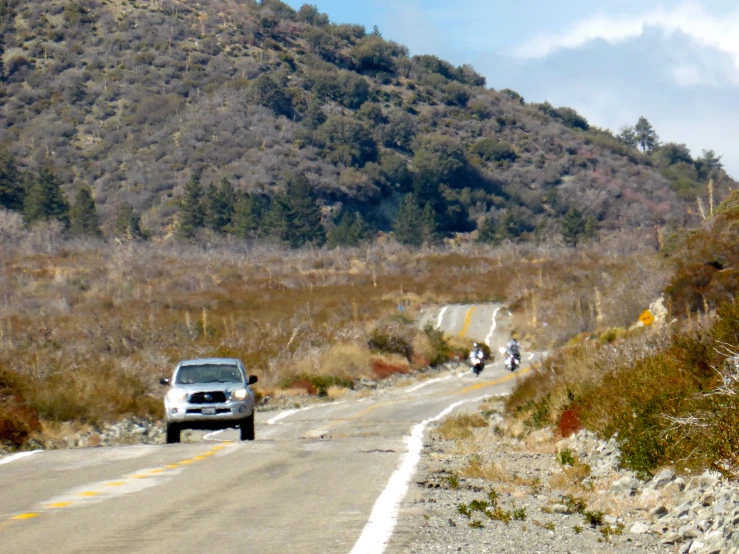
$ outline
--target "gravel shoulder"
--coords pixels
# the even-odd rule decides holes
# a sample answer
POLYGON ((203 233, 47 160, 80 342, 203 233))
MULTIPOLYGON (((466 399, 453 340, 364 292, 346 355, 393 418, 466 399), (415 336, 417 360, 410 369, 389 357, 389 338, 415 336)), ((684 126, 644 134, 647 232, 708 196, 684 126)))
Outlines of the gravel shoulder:
POLYGON ((610 485, 620 477, 613 467, 618 456, 613 445, 602 447, 601 465, 594 471, 578 460, 572 465, 562 465, 557 458, 557 445, 547 431, 528 433, 525 439, 519 438, 522 430, 505 426, 502 416, 502 401, 482 406, 488 423, 487 427, 473 428, 469 437, 446 440, 433 430, 427 440, 417 478, 403 505, 396 532, 388 548, 388 553, 423 553, 446 552, 483 553, 588 553, 675 552, 674 547, 661 543, 660 536, 633 525, 643 521, 636 499, 615 497, 608 492, 610 485))

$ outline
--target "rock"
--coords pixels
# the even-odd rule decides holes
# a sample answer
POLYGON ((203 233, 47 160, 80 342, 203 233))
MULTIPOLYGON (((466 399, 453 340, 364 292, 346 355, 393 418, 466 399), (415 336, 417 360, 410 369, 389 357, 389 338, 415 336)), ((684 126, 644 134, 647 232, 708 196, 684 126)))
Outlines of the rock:
POLYGON ((557 514, 568 515, 572 513, 572 511, 566 506, 562 504, 555 504, 550 507, 551 513, 557 514))
POLYGON ((669 510, 664 506, 659 506, 650 511, 649 515, 653 518, 660 518, 664 516, 669 513, 669 510))
POLYGON ((679 536, 683 539, 695 539, 701 536, 702 534, 698 529, 695 523, 692 522, 679 528, 678 532, 679 536))
POLYGON ((720 476, 716 473, 711 471, 705 471, 698 479, 698 483, 700 487, 704 489, 706 488, 715 486, 719 481, 720 476))
POLYGON ((648 486, 652 488, 657 490, 661 489, 671 482, 675 477, 675 475, 673 471, 669 469, 665 469, 658 474, 649 482, 648 486))
POLYGON ((700 552, 703 547, 705 546, 703 542, 698 541, 694 541, 690 546, 689 551, 688 549, 689 554, 694 554, 700 552))
POLYGON ((676 532, 669 531, 663 535, 661 541, 659 541, 663 544, 670 545, 674 544, 679 541, 679 537, 676 532))
POLYGON ((641 483, 638 479, 627 476, 613 482, 608 492, 613 495, 620 495, 631 496, 635 490, 640 487, 641 483))
POLYGON ((663 487, 662 492, 666 496, 674 497, 681 493, 685 490, 686 486, 685 481, 681 478, 677 478, 663 487))
POLYGON ((645 523, 641 522, 636 522, 638 523, 633 524, 629 530, 630 533, 635 534, 643 534, 648 532, 649 531, 649 527, 645 523))

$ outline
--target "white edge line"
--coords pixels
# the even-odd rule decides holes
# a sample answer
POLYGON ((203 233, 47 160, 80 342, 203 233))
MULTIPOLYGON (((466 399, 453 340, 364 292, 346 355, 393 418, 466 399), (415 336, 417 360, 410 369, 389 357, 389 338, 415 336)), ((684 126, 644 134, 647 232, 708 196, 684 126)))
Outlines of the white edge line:
POLYGON ((448 376, 433 379, 423 382, 405 390, 409 393, 414 392, 429 385, 450 379, 456 375, 446 375, 448 376))
POLYGON ((494 312, 492 320, 492 323, 490 331, 485 340, 485 344, 489 346, 490 346, 490 342, 495 331, 497 327, 497 313, 499 312, 500 308, 499 306, 494 312))
POLYGON ((326 403, 309 406, 303 408, 297 409, 292 409, 286 410, 277 415, 266 422, 267 425, 272 425, 281 420, 287 417, 296 413, 316 408, 341 405, 347 402, 345 401, 339 401, 341 402, 326 403))
POLYGON ((1 459, 0 460, 0 465, 7 464, 18 460, 38 453, 43 452, 43 450, 33 450, 35 451, 22 452, 10 455, 1 459))
POLYGON ((375 502, 368 522, 350 554, 382 554, 385 550, 387 543, 391 537, 397 522, 400 504, 407 493, 410 481, 420 460, 423 443, 423 436, 426 426, 443 418, 460 405, 471 402, 479 401, 487 396, 464 400, 452 404, 437 415, 414 426, 410 435, 405 438, 408 444, 408 451, 398 467, 392 475, 386 487, 375 502))
POLYGON ((437 324, 435 328, 440 329, 442 325, 443 317, 449 306, 445 306, 440 312, 439 314, 437 324))

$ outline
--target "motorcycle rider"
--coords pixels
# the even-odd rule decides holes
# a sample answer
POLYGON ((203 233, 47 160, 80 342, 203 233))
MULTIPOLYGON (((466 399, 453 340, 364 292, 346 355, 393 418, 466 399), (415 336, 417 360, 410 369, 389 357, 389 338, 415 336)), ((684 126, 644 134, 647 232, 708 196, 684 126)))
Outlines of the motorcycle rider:
POLYGON ((473 348, 471 352, 470 353, 470 357, 473 357, 478 358, 478 357, 484 361, 484 351, 482 350, 477 342, 476 342, 474 343, 473 344, 473 348))
POLYGON ((515 361, 516 365, 520 365, 521 357, 520 346, 514 335, 513 335, 506 345, 506 351, 508 356, 512 357, 515 361))
POLYGON ((470 352, 469 357, 469 362, 474 372, 477 376, 482 371, 484 367, 485 355, 483 350, 482 350, 477 342, 473 343, 473 348, 470 352))

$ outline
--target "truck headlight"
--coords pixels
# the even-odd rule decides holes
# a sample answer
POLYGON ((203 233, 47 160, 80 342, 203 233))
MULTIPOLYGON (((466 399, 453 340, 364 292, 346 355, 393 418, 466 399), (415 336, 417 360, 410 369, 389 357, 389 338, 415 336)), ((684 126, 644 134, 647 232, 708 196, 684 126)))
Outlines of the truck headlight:
POLYGON ((231 395, 232 399, 237 400, 244 400, 248 396, 248 392, 247 389, 239 389, 237 390, 232 392, 231 395))
POLYGON ((168 394, 168 398, 170 402, 175 403, 182 402, 187 399, 187 392, 182 390, 170 390, 168 394))

